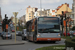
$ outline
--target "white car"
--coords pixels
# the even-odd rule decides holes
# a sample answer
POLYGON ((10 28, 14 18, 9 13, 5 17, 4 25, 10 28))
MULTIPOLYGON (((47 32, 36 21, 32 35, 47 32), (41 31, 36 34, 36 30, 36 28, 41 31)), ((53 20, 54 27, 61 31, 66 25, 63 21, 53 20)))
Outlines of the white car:
POLYGON ((17 31, 16 34, 17 36, 21 36, 22 35, 22 31, 17 31))
POLYGON ((12 39, 12 34, 8 32, 3 32, 2 37, 2 39, 7 39, 5 38, 12 39))
POLYGON ((75 36, 75 31, 70 31, 70 35, 71 35, 75 36))
POLYGON ((27 32, 26 34, 26 29, 23 29, 22 34, 22 40, 26 40, 27 32))

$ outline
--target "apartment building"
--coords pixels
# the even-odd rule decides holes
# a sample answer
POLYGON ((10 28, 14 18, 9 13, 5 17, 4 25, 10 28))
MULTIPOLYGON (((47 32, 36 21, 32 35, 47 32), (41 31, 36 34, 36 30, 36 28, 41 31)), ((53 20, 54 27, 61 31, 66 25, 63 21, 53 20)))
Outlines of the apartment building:
POLYGON ((69 4, 65 3, 65 4, 60 5, 62 6, 58 6, 56 10, 57 10, 56 15, 58 15, 58 16, 62 14, 62 11, 67 12, 71 12, 73 11, 69 8, 69 4))
POLYGON ((21 16, 20 20, 25 23, 26 22, 25 17, 25 15, 24 15, 22 16, 21 16))
POLYGON ((1 10, 1 6, 0 9, 0 21, 2 21, 1 10))
POLYGON ((72 9, 73 14, 74 26, 75 24, 75 0, 73 0, 72 9))
POLYGON ((47 16, 47 10, 43 9, 38 9, 34 14, 35 17, 39 16, 37 17, 43 16, 47 16))
POLYGON ((56 15, 56 10, 54 9, 48 9, 44 10, 46 9, 40 9, 42 10, 38 9, 35 13, 34 16, 50 16, 55 17, 56 15))
POLYGON ((47 9, 47 16, 50 16, 55 17, 56 15, 56 9, 47 9))
POLYGON ((34 18, 34 12, 36 12, 38 8, 33 7, 29 6, 26 8, 26 18, 25 16, 26 22, 34 18))

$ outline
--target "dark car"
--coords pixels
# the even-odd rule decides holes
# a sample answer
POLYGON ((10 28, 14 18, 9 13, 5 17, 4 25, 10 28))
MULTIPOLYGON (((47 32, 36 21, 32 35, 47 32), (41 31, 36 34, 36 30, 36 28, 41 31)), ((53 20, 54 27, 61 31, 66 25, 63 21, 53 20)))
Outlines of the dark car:
POLYGON ((15 32, 15 29, 13 28, 10 29, 12 30, 10 31, 15 32))
POLYGON ((75 36, 75 31, 70 31, 70 35, 75 36))
MULTIPOLYGON (((67 35, 70 36, 70 32, 67 32, 67 35)), ((66 36, 66 32, 64 32, 63 35, 66 36)))
POLYGON ((0 35, 1 37, 1 32, 0 35))
POLYGON ((2 23, 0 21, 0 26, 2 26, 2 23))
POLYGON ((10 26, 10 30, 13 32, 15 32, 15 28, 14 28, 13 24, 9 24, 10 26))
POLYGON ((4 32, 2 35, 2 39, 12 39, 12 34, 8 32, 4 32))
POLYGON ((2 32, 1 34, 1 38, 2 36, 4 32, 2 32))
POLYGON ((17 36, 21 36, 22 35, 22 31, 17 31, 16 34, 17 36))
POLYGON ((16 35, 18 36, 18 33, 21 31, 16 31, 16 35))
POLYGON ((22 34, 22 40, 26 40, 27 32, 26 34, 26 29, 23 29, 22 34))

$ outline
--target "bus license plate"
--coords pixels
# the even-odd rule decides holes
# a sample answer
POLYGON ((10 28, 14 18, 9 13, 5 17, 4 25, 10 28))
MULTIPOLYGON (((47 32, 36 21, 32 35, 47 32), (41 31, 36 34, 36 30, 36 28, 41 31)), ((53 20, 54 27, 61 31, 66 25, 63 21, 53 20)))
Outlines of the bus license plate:
POLYGON ((50 40, 52 39, 48 39, 46 40, 50 40))

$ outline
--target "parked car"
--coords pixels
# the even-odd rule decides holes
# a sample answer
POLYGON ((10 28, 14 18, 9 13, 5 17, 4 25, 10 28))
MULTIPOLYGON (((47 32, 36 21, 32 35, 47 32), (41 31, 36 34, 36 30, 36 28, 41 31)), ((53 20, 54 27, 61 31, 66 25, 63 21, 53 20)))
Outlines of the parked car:
POLYGON ((1 34, 1 38, 2 36, 4 32, 2 32, 1 34))
POLYGON ((3 32, 2 37, 2 39, 7 39, 5 38, 9 39, 12 39, 12 34, 8 32, 3 32))
POLYGON ((1 33, 0 31, 0 35, 1 37, 1 33))
POLYGON ((2 26, 2 23, 0 21, 0 26, 2 26))
POLYGON ((16 35, 18 36, 18 33, 21 31, 16 31, 16 35))
MULTIPOLYGON (((70 32, 67 32, 67 35, 70 36, 70 32)), ((66 33, 66 32, 64 32, 63 34, 65 37, 66 33)))
POLYGON ((22 34, 22 40, 26 40, 27 32, 26 34, 26 29, 23 29, 22 34))
POLYGON ((17 36, 21 36, 22 35, 22 31, 17 31, 16 34, 17 36))
POLYGON ((15 29, 13 28, 10 29, 12 30, 10 31, 15 32, 15 29))
POLYGON ((70 35, 71 35, 75 36, 75 31, 70 31, 70 35))

